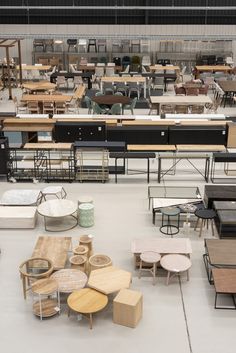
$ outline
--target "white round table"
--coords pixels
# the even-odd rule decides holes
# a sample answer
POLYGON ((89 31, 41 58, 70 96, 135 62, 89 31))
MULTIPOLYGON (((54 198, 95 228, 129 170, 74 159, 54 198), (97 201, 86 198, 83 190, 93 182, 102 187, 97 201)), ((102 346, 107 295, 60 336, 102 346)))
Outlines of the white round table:
POLYGON ((64 199, 56 199, 52 200, 49 200, 42 203, 38 206, 38 213, 44 217, 45 230, 54 232, 65 231, 74 228, 78 224, 77 207, 78 209, 77 203, 70 200, 64 199), (62 224, 68 218, 72 219, 73 223, 63 227, 59 228, 58 223, 62 224), (56 221, 56 226, 50 227, 49 224, 50 220, 56 221))
POLYGON ((168 271, 166 283, 167 285, 169 284, 170 274, 173 273, 173 277, 175 275, 179 275, 180 277, 181 272, 186 272, 187 274, 187 280, 189 280, 189 275, 188 271, 191 266, 191 262, 189 258, 187 256, 178 254, 169 254, 164 256, 163 256, 160 261, 161 266, 166 270, 168 271))

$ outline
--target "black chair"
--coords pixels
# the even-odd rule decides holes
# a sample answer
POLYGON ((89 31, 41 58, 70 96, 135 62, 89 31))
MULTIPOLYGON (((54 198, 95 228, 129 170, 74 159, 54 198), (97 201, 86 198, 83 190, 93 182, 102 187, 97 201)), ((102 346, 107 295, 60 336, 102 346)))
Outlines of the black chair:
POLYGON ((216 56, 215 55, 211 55, 209 56, 208 57, 208 65, 215 65, 216 63, 216 56))
POLYGON ((114 57, 113 60, 113 64, 114 62, 116 66, 121 66, 121 58, 119 57, 114 57))
POLYGON ((96 39, 89 39, 87 52, 90 52, 90 48, 93 48, 95 52, 97 52, 97 48, 96 39))
POLYGON ((122 66, 125 67, 131 64, 131 58, 128 56, 124 56, 122 59, 122 66))
POLYGON ((219 65, 224 65, 224 58, 222 57, 217 57, 216 64, 219 65))
POLYGON ((163 65, 164 63, 164 59, 158 59, 157 62, 158 65, 163 65))
POLYGON ((77 39, 68 39, 67 41, 68 47, 68 51, 69 53, 72 48, 72 51, 77 52, 77 39))

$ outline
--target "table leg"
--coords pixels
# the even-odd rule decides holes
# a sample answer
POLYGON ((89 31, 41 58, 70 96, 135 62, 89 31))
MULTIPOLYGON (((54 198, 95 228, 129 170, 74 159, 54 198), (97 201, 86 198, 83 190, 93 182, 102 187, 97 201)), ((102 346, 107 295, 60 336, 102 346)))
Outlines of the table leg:
POLYGON ((161 179, 161 158, 162 157, 158 156, 158 183, 160 183, 161 179))
POLYGON ((89 316, 90 328, 91 330, 92 328, 92 323, 93 325, 92 319, 92 315, 90 312, 89 316))
POLYGON ((115 158, 115 183, 117 183, 117 158, 115 158))
POLYGON ((145 78, 144 85, 144 97, 146 100, 146 87, 147 89, 146 84, 146 80, 145 78))
POLYGON ((147 183, 149 183, 150 175, 150 162, 148 157, 147 159, 147 183))
POLYGON ((167 287, 169 284, 170 275, 170 271, 168 271, 166 282, 167 287))

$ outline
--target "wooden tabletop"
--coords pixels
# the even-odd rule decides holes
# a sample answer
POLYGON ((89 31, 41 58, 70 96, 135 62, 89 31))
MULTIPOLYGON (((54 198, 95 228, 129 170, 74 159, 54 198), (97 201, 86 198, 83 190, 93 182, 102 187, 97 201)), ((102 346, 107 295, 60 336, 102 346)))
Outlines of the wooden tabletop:
POLYGON ((58 290, 63 293, 70 293, 76 290, 83 289, 87 282, 87 277, 85 273, 79 270, 75 269, 62 269, 58 271, 57 271, 52 274, 50 278, 55 279, 58 285, 58 290))
POLYGON ((57 291, 58 290, 58 286, 57 281, 51 278, 45 278, 43 279, 38 280, 32 284, 31 289, 33 293, 43 295, 47 295, 52 294, 52 293, 57 291))
POLYGON ((26 102, 64 102, 68 101, 69 102, 72 100, 73 96, 71 95, 56 95, 50 94, 52 95, 47 94, 37 95, 27 94, 23 94, 21 100, 21 101, 26 102))
POLYGON ((180 67, 179 66, 165 65, 167 66, 159 65, 152 65, 148 67, 151 69, 149 70, 153 71, 157 70, 159 71, 164 70, 162 71, 166 70, 170 70, 178 72, 180 71, 180 67))
MULTIPOLYGON (((46 71, 50 70, 51 66, 49 65, 38 65, 40 66, 34 65, 21 65, 23 71, 24 70, 41 70, 46 71)), ((17 71, 18 70, 20 69, 18 64, 16 67, 17 71)))
POLYGON ((214 266, 215 265, 236 266, 236 239, 206 239, 205 241, 205 245, 209 256, 210 264, 214 266))
POLYGON ((134 239, 132 242, 131 249, 132 253, 137 254, 139 254, 145 251, 153 251, 157 252, 161 254, 170 254, 168 253, 177 254, 191 254, 192 252, 191 244, 189 239, 180 238, 178 239, 168 238, 170 239, 158 238, 144 238, 142 239, 134 239))
POLYGON ((72 146, 72 143, 27 143, 24 145, 24 149, 33 149, 31 150, 40 149, 44 149, 61 150, 70 150, 72 146))
POLYGON ((231 80, 231 81, 226 80, 224 81, 220 81, 218 82, 219 86, 223 89, 224 92, 236 92, 236 81, 231 80))
POLYGON ((3 131, 45 131, 50 132, 53 130, 55 121, 57 120, 45 118, 21 118, 23 119, 15 118, 9 118, 11 119, 6 119, 4 120, 3 131))
POLYGON ((131 98, 126 96, 120 95, 102 95, 98 96, 94 96, 91 100, 99 104, 111 105, 119 103, 122 104, 130 104, 132 100, 131 98))
POLYGON ((127 150, 130 151, 174 151, 176 150, 176 146, 174 145, 127 145, 127 150))
POLYGON ((116 76, 107 77, 105 76, 101 78, 102 83, 103 82, 127 82, 142 83, 146 82, 146 78, 144 77, 136 76, 134 77, 124 76, 120 77, 116 76))
POLYGON ((112 68, 110 69, 114 68, 114 71, 118 71, 118 72, 122 71, 122 66, 107 66, 109 65, 102 66, 92 65, 94 66, 83 65, 79 65, 78 68, 78 70, 91 71, 95 71, 96 66, 97 68, 101 68, 105 69, 108 68, 112 68))
POLYGON ((181 151, 185 152, 190 151, 205 151, 210 152, 221 151, 225 151, 225 149, 226 149, 224 145, 190 145, 186 144, 188 145, 176 145, 176 147, 177 151, 181 151))
MULTIPOLYGON (((68 251, 70 250, 71 246, 71 237, 62 237, 44 236, 40 236, 38 239, 33 252, 32 257, 40 257, 47 258, 52 261, 54 269, 57 270, 62 269, 64 268, 66 264, 68 251)), ((38 264, 37 268, 38 267, 40 268, 41 264, 38 264)), ((44 268, 45 264, 43 264, 44 268)))
POLYGON ((222 268, 213 268, 212 271, 215 289, 217 293, 235 294, 236 292, 236 269, 222 268))
POLYGON ((199 65, 194 67, 198 71, 227 71, 225 72, 230 71, 233 69, 229 66, 221 65, 199 65))
POLYGON ((50 90, 55 89, 56 85, 56 84, 49 82, 45 80, 44 81, 34 82, 26 82, 22 84, 22 87, 28 90, 34 91, 43 90, 50 90))
POLYGON ((92 271, 91 271, 88 283, 88 286, 97 290, 105 294, 110 294, 118 291, 121 289, 125 288, 129 288, 131 281, 131 273, 115 267, 111 266, 104 268, 92 271))
POLYGON ((69 295, 68 300, 67 298, 67 303, 70 309, 83 314, 91 314, 97 312, 101 310, 107 305, 108 301, 108 297, 105 295, 93 289, 87 288, 85 288, 80 290, 76 291, 69 295))
POLYGON ((208 96, 202 95, 198 95, 200 96, 150 96, 151 103, 158 104, 171 104, 180 105, 201 104, 212 103, 212 99, 208 96))

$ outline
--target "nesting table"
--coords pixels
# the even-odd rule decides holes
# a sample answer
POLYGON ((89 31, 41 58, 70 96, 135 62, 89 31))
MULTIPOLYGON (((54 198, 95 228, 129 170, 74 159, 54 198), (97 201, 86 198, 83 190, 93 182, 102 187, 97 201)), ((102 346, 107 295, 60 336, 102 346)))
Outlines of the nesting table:
POLYGON ((236 269, 229 269, 215 268, 212 270, 213 280, 214 278, 215 296, 215 309, 236 309, 235 295, 236 293, 236 269), (231 296, 233 301, 233 306, 219 306, 217 303, 218 296, 221 294, 225 295, 226 294, 231 296))
POLYGON ((78 222, 78 218, 77 214, 78 204, 70 200, 64 199, 55 199, 53 200, 49 200, 42 203, 38 206, 38 213, 44 217, 45 230, 53 232, 59 232, 69 230, 77 226, 78 222), (63 222, 67 218, 72 219, 73 223, 63 227, 63 222), (49 225, 50 220, 56 221, 54 226, 49 225), (58 223, 61 224, 61 227, 58 226, 58 223))

